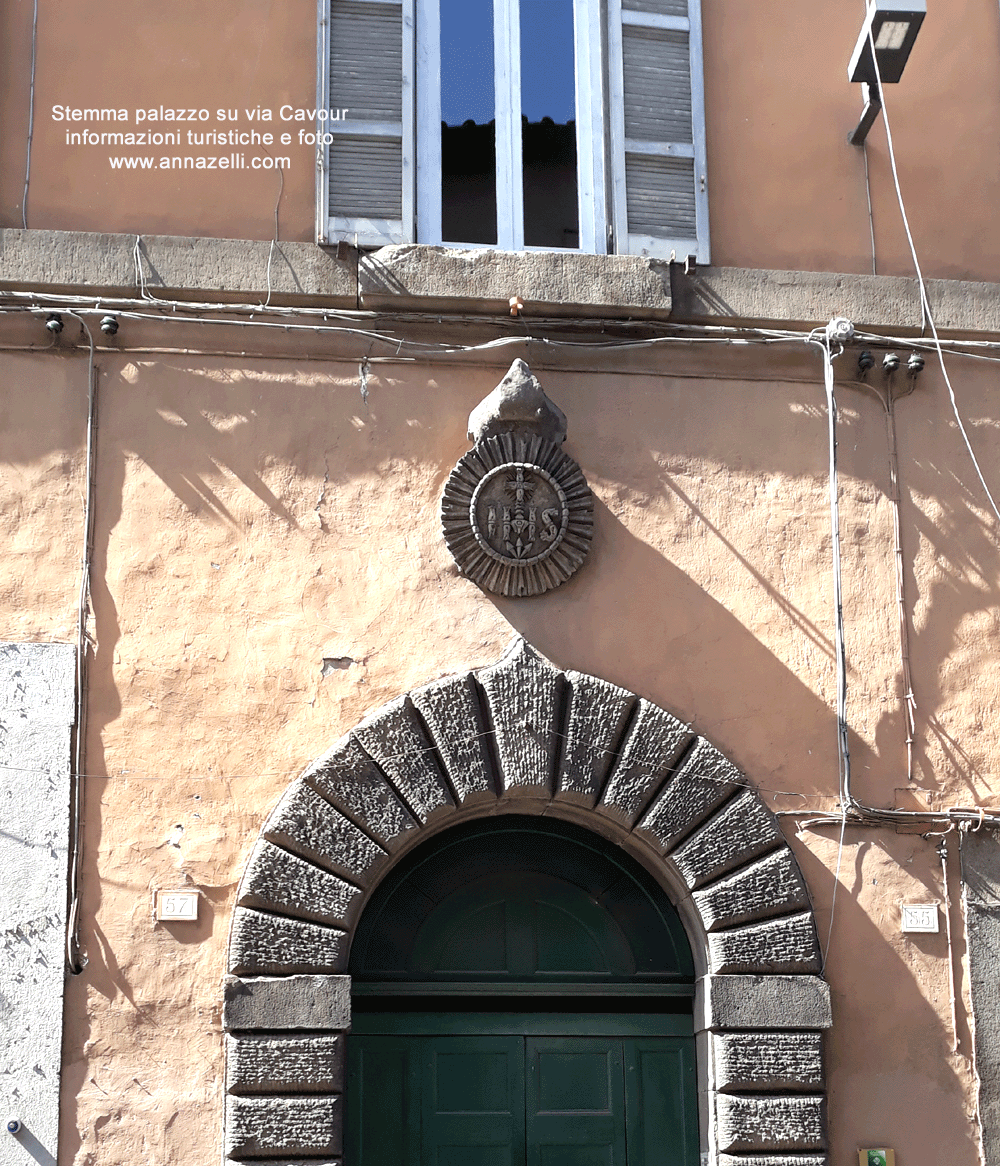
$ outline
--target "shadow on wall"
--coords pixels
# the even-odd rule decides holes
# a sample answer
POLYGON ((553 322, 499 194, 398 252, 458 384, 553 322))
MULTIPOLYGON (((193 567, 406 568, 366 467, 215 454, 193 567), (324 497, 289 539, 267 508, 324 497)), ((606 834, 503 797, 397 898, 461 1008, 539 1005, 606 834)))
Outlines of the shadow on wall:
MULTIPOLYGON (((772 752, 773 765, 745 767, 768 805, 774 789, 830 796, 836 787, 835 717, 830 709, 718 602, 656 550, 634 536, 600 500, 595 500, 595 536, 591 560, 560 591, 532 599, 510 600, 490 597, 512 626, 555 663, 635 688, 636 661, 658 660, 639 691, 684 718, 711 708, 713 725, 726 727, 726 741, 713 729, 706 735, 739 763, 741 755, 767 758, 770 741, 788 741, 790 724, 813 725, 825 750, 809 770, 772 752)), ((834 870, 790 830, 788 836, 813 898, 822 949, 831 940, 827 970, 834 992, 834 1028, 827 1038, 828 1073, 845 1073, 852 1085, 830 1094, 833 1159, 852 1153, 854 1147, 837 1146, 837 1130, 867 1128, 891 1143, 905 1117, 908 1145, 929 1147, 930 1158, 949 1156, 962 1141, 969 1161, 976 1155, 976 1134, 968 1122, 945 1128, 940 1109, 946 1100, 948 1113, 962 1115, 965 1083, 954 1062, 941 1055, 953 1039, 915 972, 875 923, 881 913, 861 905, 863 854, 858 853, 851 886, 849 845, 831 933, 834 870), (919 1092, 932 1103, 900 1112, 908 1087, 886 1088, 893 1076, 899 1082, 920 1082, 919 1092), (868 1067, 863 1088, 854 1084, 858 1065, 868 1067)), ((933 851, 933 841, 890 833, 879 840, 890 863, 919 877, 920 871, 934 872, 936 860, 910 865, 915 847, 933 851)), ((910 946, 941 961, 949 957, 947 936, 915 937, 910 946)), ((852 757, 858 768, 876 760, 866 744, 851 734, 852 757)), ((930 881, 925 889, 932 900, 939 896, 941 887, 930 881)), ((897 719, 890 745, 897 750, 901 729, 897 719)))
MULTIPOLYGON (((373 369, 364 393, 349 363, 333 365, 336 376, 308 362, 234 369, 222 360, 204 359, 194 367, 173 358, 138 365, 120 356, 101 355, 98 491, 93 575, 99 642, 96 684, 105 695, 88 747, 100 750, 100 727, 119 715, 109 663, 120 635, 114 595, 107 584, 109 538, 125 512, 138 498, 129 462, 136 458, 160 478, 191 518, 244 531, 250 507, 260 505, 273 521, 268 533, 303 534, 314 540, 342 533, 344 517, 323 508, 343 482, 390 472, 397 481, 413 466, 413 488, 428 492, 427 463, 439 460, 432 496, 412 497, 413 512, 436 511, 440 484, 465 448, 464 417, 497 380, 495 368, 428 370, 430 391, 410 395, 383 365, 373 369), (317 482, 316 523, 305 530, 303 510, 280 485, 297 479, 317 482)), ((641 688, 689 714, 745 722, 731 739, 767 738, 767 728, 802 713, 811 701, 789 672, 662 554, 609 523, 606 509, 590 564, 562 595, 500 608, 529 639, 556 659, 641 688), (659 673, 635 682, 635 661, 658 657, 659 673), (761 683, 777 667, 780 685, 761 683), (587 660, 567 660, 569 648, 587 660), (726 706, 737 692, 740 707, 726 706)), ((747 574, 747 585, 817 651, 832 659, 831 629, 815 624, 760 573, 707 514, 683 474, 663 467, 704 462, 755 475, 820 480, 825 473, 825 415, 816 385, 785 382, 779 395, 771 385, 719 381, 709 407, 689 399, 689 385, 638 377, 600 378, 600 394, 614 393, 620 409, 595 408, 598 377, 549 374, 554 394, 572 414, 570 447, 586 472, 622 486, 635 502, 668 496, 734 559, 747 574), (748 442, 747 433, 769 432, 767 442, 748 442)), ((921 783, 932 788, 938 779, 924 741, 930 738, 968 789, 983 776, 935 711, 949 700, 934 661, 948 658, 959 642, 959 625, 977 613, 985 619, 1000 606, 993 539, 974 508, 979 503, 950 469, 963 457, 957 436, 927 402, 909 398, 899 406, 908 601, 925 613, 913 640, 914 669, 919 672, 917 754, 921 783), (941 569, 933 579, 920 585, 912 573, 912 553, 928 545, 941 569), (945 433, 938 456, 925 458, 918 426, 932 422, 945 433), (939 509, 929 518, 927 498, 939 509)), ((873 499, 885 498, 886 459, 884 420, 876 402, 846 391, 842 413, 843 489, 864 488, 873 499)), ((80 438, 84 419, 62 406, 57 430, 39 423, 39 396, 25 393, 3 401, 0 460, 47 458, 80 438)), ((880 758, 900 756, 903 731, 899 709, 890 704, 875 733, 880 758)), ((60 366, 58 396, 64 407, 78 369, 82 394, 86 360, 53 355, 60 366)), ((870 760, 857 740, 859 778, 870 760)), ((875 801, 892 791, 866 791, 859 782, 858 793, 875 801)), ((768 498, 753 499, 766 514, 768 498)))
MULTIPOLYGON (((413 510, 436 512, 441 483, 465 450, 464 418, 498 379, 492 368, 441 373, 441 387, 410 400, 399 388, 373 375, 365 401, 357 385, 317 374, 315 365, 284 363, 281 375, 255 377, 206 360, 200 371, 161 363, 153 386, 118 376, 122 358, 101 358, 110 368, 102 378, 93 586, 98 646, 90 677, 96 692, 88 741, 88 771, 103 774, 102 731, 121 711, 112 663, 121 628, 109 571, 109 544, 136 487, 128 462, 133 458, 152 468, 194 520, 242 528, 245 491, 275 519, 274 531, 301 532, 300 519, 275 482, 297 478, 334 487, 363 474, 376 479, 390 467, 424 467, 414 478, 413 510)), ((595 540, 588 564, 560 591, 532 599, 492 601, 506 620, 557 665, 594 674, 647 696, 685 719, 710 719, 709 737, 758 781, 768 805, 774 790, 831 796, 836 785, 834 717, 830 708, 730 612, 655 547, 637 537, 597 498, 595 540), (792 759, 774 748, 801 732, 822 751, 810 761, 806 741, 792 759)), ((715 428, 665 433, 663 406, 650 407, 648 395, 630 401, 619 419, 601 417, 569 445, 586 472, 646 493, 670 491, 693 513, 699 506, 655 461, 650 441, 723 464, 741 438, 738 420, 726 415, 715 428)), ((934 584, 933 605, 941 604, 946 641, 963 615, 996 603, 996 586, 983 583, 992 554, 966 495, 937 474, 912 472, 920 490, 945 492, 944 522, 935 526, 911 500, 905 507, 904 543, 927 539, 953 569, 934 584)), ((109 996, 128 993, 112 953, 96 934, 86 937, 94 967, 68 989, 63 1132, 68 1147, 79 1146, 74 1100, 83 1082, 87 981, 109 996)), ((861 948, 878 949, 871 959, 906 995, 906 1006, 940 1047, 940 1024, 909 975, 900 976, 899 957, 847 895, 842 909, 861 948)), ((770 442, 766 473, 793 475, 824 473, 823 415, 800 412, 794 443, 770 442)), ((11 427, 0 429, 0 459, 24 460, 26 441, 38 457, 51 454, 51 437, 39 422, 39 398, 26 394, 7 405, 11 427)), ((829 636, 759 574, 717 527, 709 530, 798 633, 829 659, 829 636)), ((95 783, 88 792, 84 919, 95 919, 100 894, 96 863, 101 831, 100 791, 95 783)), ((878 726, 879 754, 897 752, 902 735, 898 712, 889 712, 878 726)), ((832 889, 831 871, 816 861, 806 874, 824 909, 832 889)), ((877 759, 856 736, 850 744, 858 770, 877 759)), ((324 527, 321 490, 313 539, 339 536, 337 526, 324 527)), ((445 588, 470 588, 468 583, 446 579, 438 558, 426 567, 445 588)), ((787 398, 776 399, 762 425, 788 410, 787 398)), ((401 521, 388 539, 412 537, 412 528, 401 521)), ((924 691, 922 701, 933 710, 940 692, 924 691)), ((573 416, 572 394, 553 393, 573 416)), ((935 1069, 954 1086, 952 1069, 942 1064, 935 1069)), ((883 425, 873 403, 870 425, 883 425)))
MULTIPOLYGON (((990 788, 989 776, 958 741, 939 714, 956 700, 956 692, 945 690, 940 662, 959 658, 969 650, 969 623, 975 618, 976 630, 971 637, 975 650, 1000 635, 1000 573, 997 566, 996 526, 991 517, 980 517, 988 505, 949 410, 943 386, 924 408, 924 414, 907 425, 906 410, 915 410, 922 402, 908 399, 897 408, 905 582, 909 610, 912 668, 918 679, 916 687, 914 769, 919 785, 932 789, 943 785, 940 769, 963 785, 974 803, 990 788), (915 553, 922 550, 924 570, 919 580, 915 572, 915 553), (920 446, 921 432, 942 436, 940 441, 920 446), (946 765, 927 749, 933 739, 946 765), (929 501, 939 509, 935 516, 928 515, 929 501), (911 613, 921 613, 918 627, 911 613)), ((982 468, 996 498, 1000 474, 991 455, 997 444, 984 439, 996 426, 995 411, 986 401, 971 399, 962 387, 964 414, 984 419, 969 431, 982 468)), ((979 674, 967 673, 969 682, 959 698, 966 702, 978 701, 978 721, 992 721, 996 697, 995 684, 983 685, 979 674)))
MULTIPOLYGON (((965 1118, 966 1056, 947 1057, 953 1034, 930 999, 918 968, 948 959, 948 942, 944 930, 936 936, 906 937, 907 946, 918 947, 923 955, 907 962, 877 925, 885 907, 864 902, 863 852, 852 861, 850 831, 825 971, 831 985, 834 1025, 826 1035, 827 1073, 841 1085, 829 1092, 830 1161, 848 1161, 857 1149, 857 1142, 845 1145, 839 1131, 863 1130, 874 1143, 896 1145, 897 1152, 928 1161, 978 1161, 977 1137, 974 1123, 965 1118)), ((807 885, 823 899, 816 915, 821 947, 827 947, 833 875, 826 862, 808 847, 793 845, 807 885)), ((887 866, 909 871, 921 864, 913 860, 916 851, 933 849, 933 840, 880 831, 877 842, 860 841, 859 852, 874 846, 885 852, 877 857, 887 866)), ((836 848, 836 831, 831 830, 827 861, 836 848)), ((968 1041, 968 1029, 963 1022, 959 1036, 968 1041)), ((931 898, 940 896, 940 886, 931 889, 931 898)))
POLYGON ((56 1166, 56 1159, 39 1141, 28 1127, 22 1124, 20 1131, 15 1136, 16 1141, 25 1152, 29 1158, 43 1166, 56 1166))
MULTIPOLYGON (((708 721, 714 726, 706 734, 736 762, 749 769, 769 806, 775 801, 771 794, 791 790, 808 795, 832 796, 836 793, 835 728, 833 712, 729 611, 660 552, 632 534, 600 499, 595 498, 595 535, 590 558, 577 575, 556 592, 535 598, 511 600, 491 597, 508 622, 529 642, 560 667, 577 669, 639 692, 703 731, 708 721), (806 770, 800 758, 786 758, 775 751, 774 742, 788 742, 790 725, 803 725, 825 752, 806 770), (747 758, 768 757, 769 771, 761 775, 747 758)), ((861 765, 871 758, 863 742, 852 736, 851 747, 861 765)))

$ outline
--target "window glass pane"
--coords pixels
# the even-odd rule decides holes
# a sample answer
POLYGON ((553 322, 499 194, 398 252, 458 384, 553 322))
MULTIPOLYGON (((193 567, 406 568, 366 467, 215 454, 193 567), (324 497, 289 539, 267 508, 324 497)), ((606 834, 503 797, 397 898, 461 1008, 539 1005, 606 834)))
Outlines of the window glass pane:
POLYGON ((573 24, 573 0, 520 0, 523 197, 524 201, 524 239, 527 246, 574 248, 579 245, 575 103, 575 58, 573 24))
POLYGON ((442 239, 447 242, 496 244, 497 240, 495 106, 492 0, 441 0, 442 218, 442 239))

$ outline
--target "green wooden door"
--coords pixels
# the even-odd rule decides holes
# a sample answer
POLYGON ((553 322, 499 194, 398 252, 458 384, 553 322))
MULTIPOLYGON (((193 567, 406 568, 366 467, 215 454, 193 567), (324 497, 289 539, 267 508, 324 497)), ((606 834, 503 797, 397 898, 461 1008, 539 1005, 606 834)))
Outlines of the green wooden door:
POLYGON ((608 1038, 538 1037, 525 1039, 525 1062, 527 1082, 526 1136, 527 1166, 626 1166, 626 1125, 622 1041, 608 1038))
POLYGON ((663 890, 621 850, 568 823, 505 816, 495 821, 466 823, 402 859, 375 890, 358 923, 351 949, 353 1030, 348 1039, 348 1090, 344 1166, 699 1166, 692 1015, 694 964, 681 920, 663 890))
POLYGON ((523 1040, 516 1036, 422 1038, 421 1166, 522 1166, 524 1159, 524 1101, 523 1040))
POLYGON ((692 1166, 699 1161, 699 1143, 697 1117, 697 1087, 693 1040, 634 1038, 623 1040, 628 1146, 628 1166, 692 1166))
MULTIPOLYGON (((693 1041, 688 1037, 652 1037, 490 1034, 458 1036, 420 1035, 375 1035, 355 1032, 349 1039, 348 1115, 345 1166, 697 1166, 698 1146, 693 1041)), ((563 1018, 559 1022, 570 1029, 581 1017, 563 1018)))
POLYGON ((388 1035, 371 1035, 349 1040, 346 1129, 347 1137, 347 1161, 358 1166, 399 1166, 420 1161, 421 1143, 421 1123, 418 1105, 421 1092, 419 1050, 411 1038, 388 1035))

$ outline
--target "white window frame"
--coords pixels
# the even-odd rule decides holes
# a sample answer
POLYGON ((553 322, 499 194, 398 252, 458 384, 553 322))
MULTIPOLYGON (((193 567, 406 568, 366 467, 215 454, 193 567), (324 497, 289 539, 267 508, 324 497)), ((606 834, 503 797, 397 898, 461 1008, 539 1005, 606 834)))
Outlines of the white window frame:
MULTIPOLYGON (((579 248, 525 248, 523 237, 519 0, 494 0, 498 243, 487 246, 502 250, 571 250, 580 254, 627 253, 670 259, 695 255, 701 265, 710 261, 701 12, 701 0, 688 0, 688 18, 623 10, 621 0, 607 0, 606 19, 600 0, 574 0, 579 248), (637 142, 625 137, 622 24, 687 32, 689 43, 693 142, 637 142), (627 231, 626 154, 692 158, 694 170, 696 236, 654 237, 627 231)), ((334 124, 317 122, 317 131, 333 130, 344 136, 393 138, 401 143, 401 220, 338 217, 329 215, 329 146, 318 145, 317 239, 324 244, 343 239, 365 246, 415 242, 466 248, 484 246, 441 239, 441 165, 440 16, 438 0, 365 0, 398 8, 402 18, 402 122, 382 123, 348 120, 334 124)), ((318 108, 328 109, 338 96, 331 92, 329 0, 318 0, 318 108)))
MULTIPOLYGON (((603 253, 607 251, 603 135, 604 88, 601 61, 601 25, 599 7, 590 0, 574 0, 575 112, 577 131, 577 177, 580 247, 567 250, 603 253)), ((494 72, 496 112, 497 250, 524 251, 523 196, 519 0, 494 0, 494 72)), ((417 236, 420 241, 436 245, 469 246, 456 241, 443 242, 441 232, 441 170, 440 17, 438 0, 417 0, 417 236)), ((551 250, 555 248, 528 248, 532 250, 551 250)))

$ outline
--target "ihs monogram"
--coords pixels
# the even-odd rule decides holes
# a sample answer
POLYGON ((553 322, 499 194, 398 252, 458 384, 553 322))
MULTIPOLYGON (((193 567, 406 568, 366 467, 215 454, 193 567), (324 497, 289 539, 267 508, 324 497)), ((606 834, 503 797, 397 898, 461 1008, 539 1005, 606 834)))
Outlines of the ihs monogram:
MULTIPOLYGON (((523 465, 516 465, 512 477, 507 478, 504 487, 504 493, 514 499, 514 507, 496 503, 490 504, 487 511, 487 538, 493 545, 498 525, 500 527, 503 547, 512 558, 520 560, 528 556, 531 552, 536 540, 539 507, 527 504, 536 490, 536 485, 523 465)), ((558 531, 554 520, 560 515, 559 506, 541 508, 541 541, 550 544, 556 538, 558 531)))

